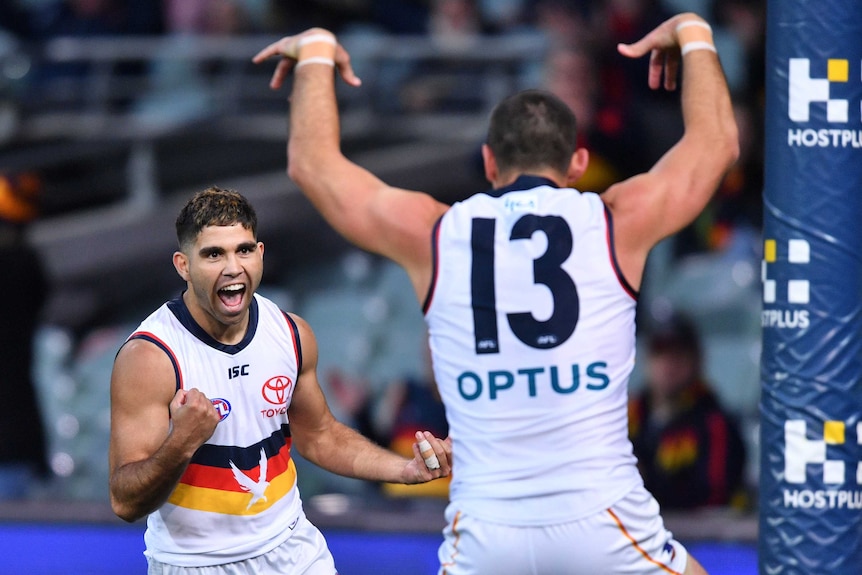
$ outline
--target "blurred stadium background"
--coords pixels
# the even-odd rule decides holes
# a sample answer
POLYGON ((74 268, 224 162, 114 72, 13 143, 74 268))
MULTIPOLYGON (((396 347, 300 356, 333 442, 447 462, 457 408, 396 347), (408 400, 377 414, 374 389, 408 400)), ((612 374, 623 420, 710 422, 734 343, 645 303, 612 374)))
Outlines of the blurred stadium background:
MULTIPOLYGON (((41 255, 53 288, 37 338, 35 374, 48 432, 52 475, 28 501, 0 502, 0 573, 143 573, 142 525, 122 526, 107 506, 108 383, 112 361, 121 342, 148 312, 183 289, 171 265, 174 216, 191 193, 212 184, 241 190, 256 206, 267 251, 263 293, 309 320, 321 344, 321 375, 334 369, 363 378, 376 386, 424 370, 424 325, 405 275, 391 264, 349 247, 326 226, 285 175, 286 94, 268 90, 271 66, 254 67, 251 56, 276 37, 319 23, 338 30, 365 85, 359 90, 340 89, 344 152, 392 184, 427 191, 449 203, 484 188, 478 152, 487 115, 498 99, 514 90, 544 84, 557 30, 541 17, 543 8, 562 6, 588 23, 620 8, 620 2, 504 1, 312 1, 220 0, 198 8, 197 21, 181 12, 204 2, 114 2, 110 0, 5 0, 0 11, 0 175, 35 174, 41 183, 41 215, 29 227, 28 236, 41 255), (460 4, 472 6, 478 19, 465 30, 439 30, 437 7, 460 4)), ((756 499, 760 336, 759 223, 715 216, 741 199, 719 199, 696 230, 659 246, 651 257, 640 307, 642 326, 679 308, 691 314, 703 329, 707 375, 726 406, 741 420, 749 452, 747 479, 756 499)), ((371 486, 329 475, 300 463, 300 487, 311 518, 324 530, 344 573, 434 573, 443 500, 388 498, 371 486)), ((756 520, 751 509, 667 517, 676 536, 689 543, 712 573, 755 573, 756 520)), ((639 24, 657 20, 661 12, 689 9, 725 18, 717 34, 735 97, 757 119, 757 85, 751 85, 745 62, 758 62, 744 18, 732 19, 707 0, 643 1, 639 24)), ((642 125, 647 148, 620 150, 648 162, 679 134, 674 100, 656 100, 626 93, 625 111, 642 125)), ((349 421, 350 410, 333 399, 335 415, 349 421)), ((604 74, 603 96, 611 92, 612 75, 604 74)), ((592 50, 601 49, 602 37, 585 44, 592 50)), ((641 385, 642 375, 636 371, 632 387, 641 385)))

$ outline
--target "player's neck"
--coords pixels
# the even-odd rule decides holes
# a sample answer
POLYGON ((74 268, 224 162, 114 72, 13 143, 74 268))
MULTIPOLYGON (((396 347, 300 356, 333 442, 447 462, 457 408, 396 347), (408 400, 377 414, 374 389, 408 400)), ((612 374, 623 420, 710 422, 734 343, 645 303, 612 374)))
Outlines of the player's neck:
POLYGON ((201 329, 218 342, 227 345, 235 345, 241 342, 248 330, 249 310, 247 309, 241 314, 230 321, 215 316, 214 312, 204 309, 190 292, 188 289, 183 295, 186 306, 194 321, 199 325, 201 329))
POLYGON ((491 183, 494 189, 498 189, 509 186, 522 176, 535 176, 545 178, 551 180, 559 187, 565 187, 567 182, 567 178, 555 170, 548 168, 538 168, 520 171, 510 171, 503 174, 499 174, 491 183))

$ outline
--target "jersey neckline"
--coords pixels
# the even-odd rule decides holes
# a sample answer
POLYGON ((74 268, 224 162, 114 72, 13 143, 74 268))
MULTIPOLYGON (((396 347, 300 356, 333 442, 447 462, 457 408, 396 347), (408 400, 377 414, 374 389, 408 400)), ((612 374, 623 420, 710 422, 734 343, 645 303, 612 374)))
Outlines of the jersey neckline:
POLYGON ((508 192, 530 190, 542 186, 548 186, 554 188, 560 188, 555 182, 548 178, 540 176, 522 174, 513 182, 506 186, 488 191, 487 194, 493 197, 501 197, 508 192))
POLYGON ((249 310, 249 318, 246 333, 241 341, 236 344, 225 344, 215 339, 196 322, 181 295, 167 302, 167 306, 180 323, 195 337, 203 343, 214 349, 231 355, 235 355, 247 347, 251 342, 256 332, 259 314, 257 298, 253 296, 249 310))

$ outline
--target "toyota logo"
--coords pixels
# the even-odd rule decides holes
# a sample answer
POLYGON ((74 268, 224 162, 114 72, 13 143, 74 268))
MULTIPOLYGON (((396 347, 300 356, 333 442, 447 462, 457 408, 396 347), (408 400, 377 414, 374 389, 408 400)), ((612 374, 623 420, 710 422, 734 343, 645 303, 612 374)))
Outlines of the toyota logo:
POLYGON ((268 402, 275 405, 284 405, 291 394, 292 380, 286 376, 275 376, 266 381, 263 385, 262 390, 262 396, 268 402))

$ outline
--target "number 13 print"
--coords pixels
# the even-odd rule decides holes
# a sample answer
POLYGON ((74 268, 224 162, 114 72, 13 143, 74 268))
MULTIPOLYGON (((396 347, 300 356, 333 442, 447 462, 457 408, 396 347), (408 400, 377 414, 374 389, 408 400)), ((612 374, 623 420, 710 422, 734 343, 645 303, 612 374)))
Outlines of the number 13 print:
MULTIPOLYGON (((533 260, 533 282, 544 285, 552 292, 553 312, 547 320, 538 321, 530 311, 507 314, 508 323, 515 336, 526 345, 539 349, 549 349, 561 345, 573 334, 579 318, 579 301, 577 289, 574 282, 562 265, 572 253, 573 241, 571 231, 565 219, 559 216, 540 216, 530 213, 517 220, 511 231, 509 241, 529 239, 538 231, 547 237, 547 249, 541 256, 533 260)), ((475 348, 477 354, 499 353, 499 331, 497 323, 495 272, 495 249, 494 238, 497 220, 486 218, 473 218, 472 223, 472 236, 471 301, 474 322, 475 348)))

